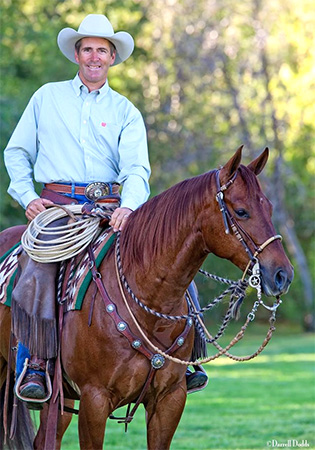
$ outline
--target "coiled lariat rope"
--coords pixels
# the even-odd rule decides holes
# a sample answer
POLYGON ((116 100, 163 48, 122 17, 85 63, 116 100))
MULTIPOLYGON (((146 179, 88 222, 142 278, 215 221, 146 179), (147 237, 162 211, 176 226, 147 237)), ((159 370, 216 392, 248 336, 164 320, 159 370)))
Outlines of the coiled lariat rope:
POLYGON ((109 218, 113 210, 111 207, 96 207, 90 212, 88 216, 82 213, 83 205, 55 205, 37 215, 30 223, 28 227, 22 236, 21 241, 22 247, 31 258, 36 261, 42 263, 50 263, 63 261, 72 258, 84 250, 96 237, 100 231, 99 224, 101 219, 105 218, 109 218), (53 222, 66 217, 69 217, 68 223, 55 226, 48 226, 53 222))

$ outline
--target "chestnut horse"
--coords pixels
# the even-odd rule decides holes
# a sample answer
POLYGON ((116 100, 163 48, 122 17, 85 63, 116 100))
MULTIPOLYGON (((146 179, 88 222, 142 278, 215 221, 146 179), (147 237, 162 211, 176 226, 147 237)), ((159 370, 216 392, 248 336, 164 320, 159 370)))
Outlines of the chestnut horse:
MULTIPOLYGON (((212 253, 233 263, 243 271, 250 260, 239 240, 232 231, 227 235, 216 198, 217 190, 216 171, 211 171, 197 177, 183 181, 145 203, 131 215, 120 236, 122 270, 134 294, 150 308, 171 315, 181 315, 188 312, 184 293, 208 254, 212 253)), ((140 394, 145 383, 151 366, 150 361, 128 343, 106 311, 102 297, 98 291, 96 295, 91 326, 88 326, 90 307, 96 286, 90 286, 81 310, 65 313, 61 345, 62 370, 75 385, 80 396, 79 417, 79 431, 80 449, 102 449, 106 422, 111 413, 120 407, 135 401, 140 394)), ((242 231, 243 238, 252 252, 275 235, 275 230, 271 220, 272 208, 270 202, 262 192, 256 177, 263 170, 268 158, 268 148, 247 166, 241 165, 242 146, 219 171, 219 184, 228 187, 224 192, 225 203, 229 212, 242 231)), ((142 401, 146 410, 147 444, 150 450, 168 449, 181 417, 186 400, 185 366, 166 359, 165 365, 158 370, 142 401)), ((280 240, 274 239, 258 256, 264 293, 269 296, 277 296, 286 293, 293 277, 293 269, 285 253, 280 240)), ((183 331, 186 321, 168 321, 150 314, 138 306, 126 292, 129 304, 144 333, 158 347, 165 351, 183 331)), ((126 305, 122 302, 116 273, 115 250, 111 247, 99 269, 109 297, 116 305, 120 315, 134 334, 139 335, 137 329, 131 320, 126 305)), ((10 324, 10 309, 2 306, 1 313, 2 359, 7 359, 10 324)), ((191 357, 194 335, 192 330, 188 334, 183 345, 176 350, 175 357, 188 361, 191 357)), ((68 422, 65 418, 56 444, 59 449, 61 435, 68 422)), ((34 447, 39 449, 38 438, 34 447)), ((45 428, 42 422, 40 430, 45 428)))

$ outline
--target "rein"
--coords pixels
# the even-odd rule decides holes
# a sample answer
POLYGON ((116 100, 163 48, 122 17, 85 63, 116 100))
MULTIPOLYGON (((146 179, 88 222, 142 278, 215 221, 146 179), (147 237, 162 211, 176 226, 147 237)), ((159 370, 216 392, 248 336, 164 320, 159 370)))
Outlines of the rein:
POLYGON ((175 316, 167 315, 152 309, 147 306, 136 297, 129 285, 123 273, 120 252, 120 231, 117 236, 115 258, 116 262, 115 266, 118 283, 122 298, 134 323, 145 342, 155 351, 164 357, 174 362, 185 365, 193 365, 202 364, 213 360, 224 354, 231 359, 238 361, 250 360, 260 354, 270 340, 275 329, 274 325, 276 318, 276 311, 281 303, 281 299, 277 296, 276 301, 272 307, 264 304, 261 297, 261 282, 259 261, 257 257, 267 246, 276 240, 282 240, 281 235, 276 235, 269 238, 262 244, 258 246, 232 215, 229 211, 224 199, 224 193, 235 181, 238 172, 225 184, 221 187, 219 176, 220 171, 216 170, 216 178, 217 192, 216 197, 223 219, 226 234, 230 234, 230 228, 242 245, 249 257, 249 262, 240 281, 236 282, 212 275, 199 268, 199 272, 217 281, 226 283, 231 286, 205 307, 199 310, 195 310, 185 315, 175 316), (204 339, 209 343, 213 344, 219 351, 215 355, 195 361, 185 361, 167 354, 153 344, 148 337, 144 334, 127 301, 122 284, 123 284, 128 293, 135 302, 142 308, 149 313, 161 318, 174 321, 189 318, 193 318, 204 339), (257 309, 261 305, 271 311, 270 326, 266 336, 263 342, 256 352, 248 356, 240 357, 230 354, 229 349, 242 339, 250 322, 254 320, 257 309), (249 285, 257 290, 257 300, 254 304, 253 307, 240 331, 224 349, 216 342, 222 335, 225 329, 233 316, 233 311, 238 309, 246 294, 246 289, 249 285), (228 293, 232 294, 228 309, 218 332, 214 338, 208 331, 200 316, 204 312, 210 309, 223 299, 228 293), (244 279, 248 271, 251 273, 248 281, 244 279), (254 254, 247 243, 248 240, 254 249, 254 254), (198 323, 194 319, 198 318, 198 323))
MULTIPOLYGON (((252 359, 259 355, 270 340, 275 329, 274 325, 275 319, 276 311, 281 301, 279 298, 272 308, 272 313, 270 319, 270 326, 265 339, 256 352, 248 356, 240 357, 233 355, 228 352, 233 346, 243 338, 246 330, 250 322, 254 320, 256 311, 261 303, 262 302, 256 301, 253 307, 240 331, 225 348, 223 348, 215 342, 211 342, 218 348, 219 352, 212 356, 193 361, 185 361, 170 355, 166 353, 158 347, 154 345, 150 339, 145 335, 141 327, 131 309, 126 298, 120 278, 118 269, 117 260, 116 263, 116 273, 120 291, 122 298, 134 324, 144 340, 153 350, 166 359, 179 364, 188 366, 189 365, 198 365, 213 361, 224 354, 231 359, 238 361, 244 361, 252 359)), ((210 340, 214 341, 214 339, 203 324, 203 327, 210 340)), ((198 319, 203 323, 201 318, 198 319)))

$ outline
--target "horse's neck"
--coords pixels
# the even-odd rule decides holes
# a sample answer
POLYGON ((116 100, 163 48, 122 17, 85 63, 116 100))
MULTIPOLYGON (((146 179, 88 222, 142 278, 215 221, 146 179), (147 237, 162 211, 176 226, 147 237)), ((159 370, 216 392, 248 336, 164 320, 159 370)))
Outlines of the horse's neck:
POLYGON ((178 231, 178 237, 167 250, 150 258, 146 258, 140 268, 137 264, 133 265, 126 278, 129 278, 141 297, 148 306, 160 310, 160 307, 163 303, 163 311, 174 311, 174 305, 178 305, 179 300, 183 297, 186 290, 207 255, 202 235, 198 232, 193 232, 191 225, 188 230, 183 229, 178 231))
POLYGON ((203 230, 207 229, 209 222, 215 222, 215 182, 212 171, 201 176, 179 183, 163 193, 153 198, 134 213, 122 234, 122 256, 126 277, 145 302, 154 306, 169 303, 170 307, 183 296, 186 289, 209 252, 204 240, 203 230))

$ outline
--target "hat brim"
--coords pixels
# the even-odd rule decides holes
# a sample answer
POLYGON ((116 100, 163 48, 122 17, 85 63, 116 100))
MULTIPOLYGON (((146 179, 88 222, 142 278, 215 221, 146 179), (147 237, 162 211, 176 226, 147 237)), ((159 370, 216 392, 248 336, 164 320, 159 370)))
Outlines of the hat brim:
POLYGON ((76 31, 71 28, 65 28, 58 33, 57 41, 59 48, 64 55, 68 59, 73 63, 78 64, 75 58, 75 43, 79 40, 85 37, 98 37, 106 39, 114 44, 116 49, 116 57, 113 66, 118 64, 124 61, 129 58, 133 51, 134 47, 134 41, 132 37, 129 33, 123 31, 115 33, 113 35, 88 34, 82 34, 76 31))

